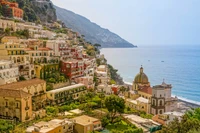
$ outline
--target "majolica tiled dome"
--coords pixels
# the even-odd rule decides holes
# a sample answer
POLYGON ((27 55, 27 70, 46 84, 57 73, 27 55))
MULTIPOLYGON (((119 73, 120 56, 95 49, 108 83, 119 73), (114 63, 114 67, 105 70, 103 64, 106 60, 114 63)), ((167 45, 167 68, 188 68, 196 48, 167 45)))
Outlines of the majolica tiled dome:
POLYGON ((134 82, 136 83, 147 84, 148 83, 148 79, 147 75, 143 72, 143 67, 140 68, 140 73, 138 73, 135 77, 134 82))

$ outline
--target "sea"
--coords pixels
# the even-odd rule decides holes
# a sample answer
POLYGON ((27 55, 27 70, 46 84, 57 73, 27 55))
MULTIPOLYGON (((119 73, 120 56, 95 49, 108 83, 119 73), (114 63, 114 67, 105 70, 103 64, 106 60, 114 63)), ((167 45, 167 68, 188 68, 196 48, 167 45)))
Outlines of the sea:
POLYGON ((138 74, 141 66, 144 68, 144 73, 148 76, 151 86, 158 85, 165 81, 165 83, 173 85, 172 92, 173 96, 177 96, 179 99, 193 103, 200 104, 200 45, 193 46, 191 45, 186 46, 178 45, 168 46, 164 46, 140 46, 137 48, 105 48, 101 49, 101 54, 103 54, 107 60, 107 62, 116 68, 123 79, 125 83, 132 83, 136 74, 138 74))

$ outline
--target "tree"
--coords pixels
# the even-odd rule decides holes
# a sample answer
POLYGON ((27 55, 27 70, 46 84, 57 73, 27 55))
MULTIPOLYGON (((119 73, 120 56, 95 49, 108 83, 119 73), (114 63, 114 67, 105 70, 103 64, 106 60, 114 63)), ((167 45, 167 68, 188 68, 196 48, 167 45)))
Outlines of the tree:
POLYGON ((94 44, 94 46, 98 48, 99 47, 101 47, 101 45, 99 44, 94 44))
POLYGON ((105 105, 108 110, 110 115, 111 123, 113 123, 115 118, 117 117, 115 116, 119 113, 120 114, 124 112, 125 107, 125 103, 123 99, 115 95, 111 95, 111 96, 106 97, 105 101, 105 105))
POLYGON ((167 125, 165 127, 164 125, 161 131, 158 132, 161 133, 186 133, 191 132, 197 130, 197 131, 200 130, 200 125, 199 108, 197 108, 193 110, 188 112, 183 116, 181 120, 176 119, 167 125))
POLYGON ((4 120, 0 120, 0 133, 9 133, 9 130, 13 129, 13 125, 8 122, 9 121, 4 120))
POLYGON ((54 107, 47 106, 46 109, 47 116, 48 115, 57 115, 58 111, 59 112, 58 108, 54 107))

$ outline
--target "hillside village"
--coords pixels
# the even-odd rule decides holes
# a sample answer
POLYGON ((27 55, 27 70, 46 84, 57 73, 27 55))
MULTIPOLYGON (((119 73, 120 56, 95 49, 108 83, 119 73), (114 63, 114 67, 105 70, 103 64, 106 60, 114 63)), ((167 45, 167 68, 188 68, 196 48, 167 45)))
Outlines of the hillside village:
POLYGON ((115 68, 111 66, 100 52, 101 44, 92 44, 84 39, 84 35, 75 32, 65 26, 61 21, 57 21, 50 23, 38 23, 28 22, 23 20, 23 11, 18 7, 18 3, 14 2, 8 2, 4 0, 0 0, 0 3, 4 3, 7 7, 13 9, 13 12, 8 12, 7 16, 1 17, 0 22, 0 39, 1 37, 0 49, 0 124, 3 123, 4 127, 0 131, 5 132, 10 130, 15 133, 69 133, 110 132, 117 133, 126 132, 137 133, 158 131, 164 126, 171 122, 176 118, 181 119, 185 112, 191 109, 186 104, 171 96, 172 85, 168 84, 164 81, 159 85, 151 86, 148 77, 144 72, 142 65, 138 73, 133 81, 133 84, 125 84, 115 68))

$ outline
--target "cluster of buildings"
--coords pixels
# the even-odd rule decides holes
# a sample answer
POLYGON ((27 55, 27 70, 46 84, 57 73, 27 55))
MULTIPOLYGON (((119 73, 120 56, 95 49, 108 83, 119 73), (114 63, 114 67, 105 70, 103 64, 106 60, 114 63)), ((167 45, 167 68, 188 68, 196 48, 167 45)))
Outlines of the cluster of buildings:
POLYGON ((29 39, 22 39, 12 36, 6 36, 1 39, 0 48, 0 114, 0 118, 20 121, 22 122, 29 121, 35 118, 40 118, 46 116, 45 106, 50 105, 58 105, 70 103, 78 100, 79 96, 84 95, 88 89, 94 89, 94 77, 97 66, 95 57, 88 56, 83 46, 77 45, 81 42, 79 42, 77 33, 71 31, 67 34, 55 33, 50 30, 48 35, 41 25, 37 25, 32 23, 23 22, 16 22, 8 20, 4 20, 0 19, 0 28, 4 29, 9 28, 15 31, 28 29, 30 35, 31 35, 29 39), (53 90, 47 91, 47 84, 45 80, 50 77, 49 75, 56 72, 61 73, 70 79, 71 83, 53 83, 53 90), (49 38, 47 39, 38 39, 41 37, 49 38), (21 79, 25 79, 25 81, 21 81, 21 79))
POLYGON ((5 18, 6 17, 22 20, 23 18, 23 13, 24 13, 22 9, 20 9, 18 3, 14 2, 10 2, 7 0, 0 0, 0 4, 2 7, 2 14, 5 18))
POLYGON ((45 116, 46 114, 45 110, 43 108, 48 105, 55 105, 71 103, 77 101, 79 97, 87 92, 87 89, 84 84, 77 84, 64 87, 61 87, 50 91, 46 91, 46 81, 39 79, 36 78, 34 79, 24 81, 11 83, 3 85, 0 85, 0 118, 6 119, 10 119, 10 120, 14 119, 22 122, 31 120, 35 118, 36 117, 41 118, 45 116))
POLYGON ((31 126, 26 129, 26 133, 86 133, 100 130, 102 129, 102 125, 100 120, 95 118, 84 115, 69 119, 54 119, 50 121, 46 122, 42 121, 31 126))
POLYGON ((134 109, 146 112, 146 113, 155 115, 160 114, 162 114, 166 112, 170 112, 175 111, 177 110, 177 106, 178 100, 176 97, 172 97, 171 95, 171 91, 172 87, 170 84, 166 84, 163 80, 163 83, 160 85, 156 85, 152 87, 151 88, 150 83, 147 76, 144 72, 143 67, 141 67, 140 70, 140 72, 136 75, 134 80, 133 83, 132 88, 130 91, 126 92, 123 98, 125 99, 126 103, 127 106, 133 109, 134 109))

